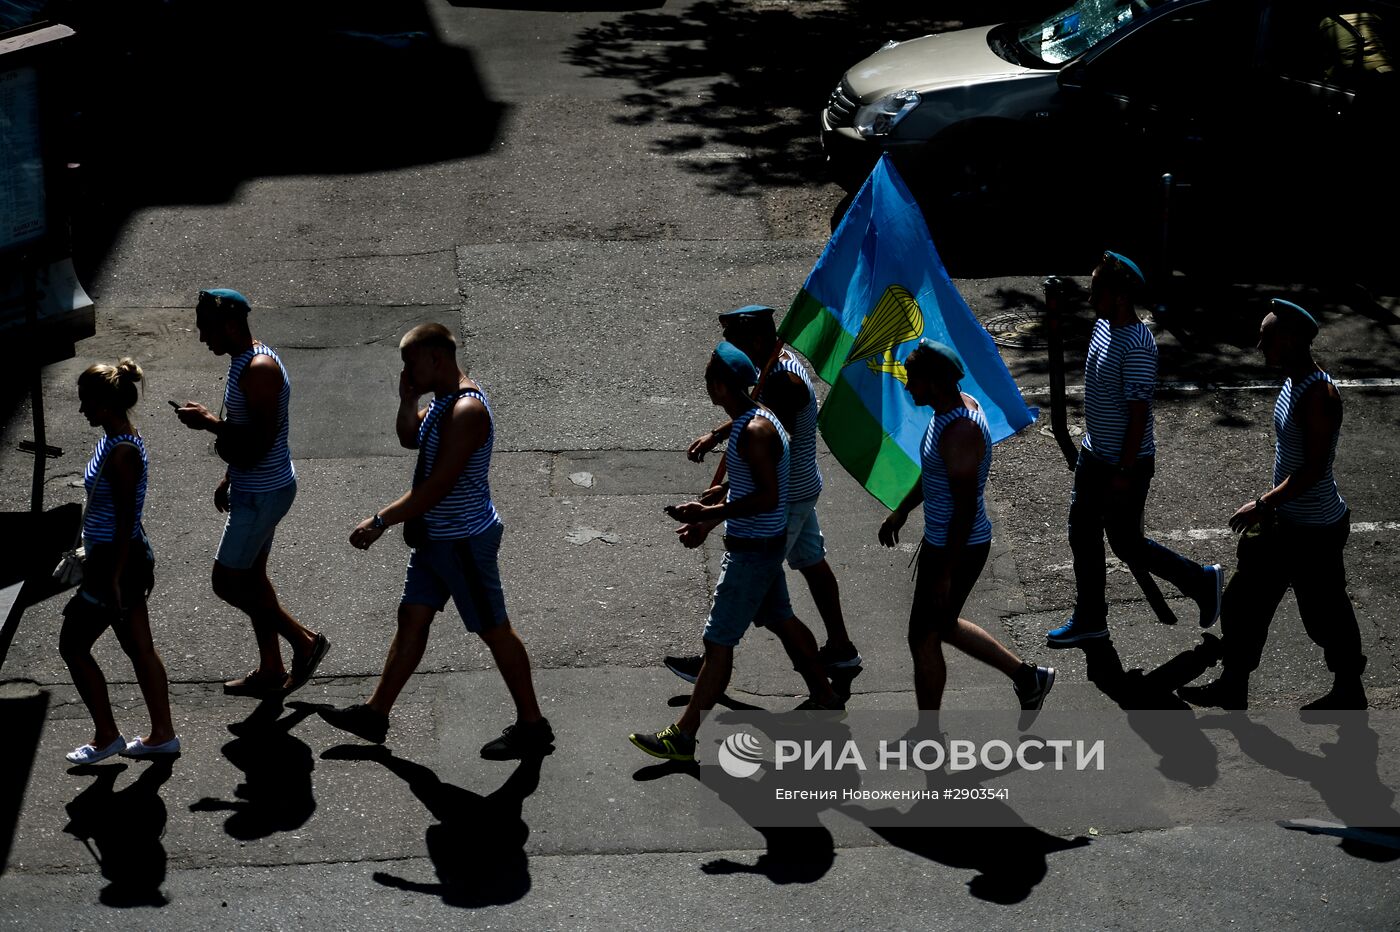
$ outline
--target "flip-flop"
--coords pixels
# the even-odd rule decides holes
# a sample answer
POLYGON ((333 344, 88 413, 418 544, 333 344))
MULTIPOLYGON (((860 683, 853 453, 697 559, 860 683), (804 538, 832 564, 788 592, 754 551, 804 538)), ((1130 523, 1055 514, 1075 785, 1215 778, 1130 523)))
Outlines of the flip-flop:
POLYGON ((289 694, 304 685, 312 676, 331 646, 329 640, 322 634, 317 634, 310 655, 303 664, 294 661, 292 672, 284 694, 289 694))
POLYGON ((173 756, 181 754, 181 743, 178 735, 168 741, 154 745, 147 745, 141 736, 126 744, 121 755, 130 758, 142 758, 162 756, 173 756))
POLYGON ((280 684, 273 685, 270 678, 256 676, 251 672, 243 677, 223 683, 223 690, 225 695, 246 696, 257 698, 266 698, 280 695, 285 692, 285 685, 287 681, 285 676, 280 684))
POLYGON ((76 765, 84 765, 96 763, 124 751, 128 744, 123 737, 119 736, 112 743, 105 747, 100 749, 91 744, 85 744, 65 754, 66 761, 76 765))

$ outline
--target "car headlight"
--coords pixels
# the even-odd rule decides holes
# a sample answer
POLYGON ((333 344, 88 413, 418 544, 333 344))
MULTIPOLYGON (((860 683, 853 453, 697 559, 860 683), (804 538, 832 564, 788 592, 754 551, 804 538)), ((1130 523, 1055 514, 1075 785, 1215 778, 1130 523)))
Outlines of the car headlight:
POLYGON ((860 107, 855 114, 854 126, 860 135, 868 138, 888 135, 902 120, 920 104, 921 96, 917 91, 910 89, 903 89, 881 97, 871 104, 860 107))

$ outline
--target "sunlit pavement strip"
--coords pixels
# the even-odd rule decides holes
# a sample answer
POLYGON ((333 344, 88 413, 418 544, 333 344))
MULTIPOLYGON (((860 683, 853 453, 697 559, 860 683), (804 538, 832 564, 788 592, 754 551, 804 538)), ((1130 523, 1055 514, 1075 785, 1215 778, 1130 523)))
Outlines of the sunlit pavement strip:
MULTIPOLYGON (((1250 391, 1276 391, 1282 386, 1282 380, 1276 381, 1257 381, 1229 384, 1190 382, 1161 382, 1157 390, 1158 394, 1169 393, 1191 394, 1196 393, 1250 391)), ((1364 378, 1360 379, 1334 379, 1333 384, 1340 388, 1382 388, 1387 389, 1400 388, 1400 378, 1364 378)), ((1049 396, 1050 390, 1047 386, 1022 391, 1024 397, 1049 396)), ((1085 388, 1081 385, 1066 386, 1066 395, 1078 396, 1083 394, 1085 388)))

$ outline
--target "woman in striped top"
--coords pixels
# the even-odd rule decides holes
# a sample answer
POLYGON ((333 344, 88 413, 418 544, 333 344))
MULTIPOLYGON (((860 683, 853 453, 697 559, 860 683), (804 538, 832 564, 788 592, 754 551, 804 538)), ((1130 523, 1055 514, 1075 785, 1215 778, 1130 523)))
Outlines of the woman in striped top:
POLYGON ((922 478, 879 528, 880 543, 892 548, 910 512, 922 502, 925 518, 914 599, 909 622, 908 640, 913 657, 916 696, 919 710, 939 710, 946 680, 943 641, 1010 676, 1021 709, 1038 711, 1055 680, 1055 670, 1025 663, 982 628, 958 616, 988 557, 992 533, 984 502, 984 489, 990 466, 992 442, 988 425, 976 401, 957 387, 965 371, 955 352, 943 344, 924 339, 905 362, 908 378, 906 386, 915 404, 933 406, 934 412, 921 448, 922 478))
POLYGON ((59 647, 76 687, 94 720, 94 738, 65 756, 72 764, 90 764, 119 753, 134 757, 178 753, 180 744, 171 724, 166 669, 152 642, 146 599, 153 586, 154 556, 141 524, 147 485, 147 458, 144 442, 130 421, 129 411, 137 401, 137 385, 143 374, 137 363, 125 357, 116 366, 101 364, 89 367, 78 379, 80 410, 90 424, 104 430, 83 476, 88 498, 83 517, 84 579, 65 609, 59 647), (93 644, 110 625, 131 661, 151 718, 150 732, 127 743, 115 723, 105 678, 92 653, 93 644))
POLYGON ((1224 654, 1221 678, 1202 687, 1183 687, 1179 695, 1196 704, 1241 709, 1247 706, 1248 678, 1259 665, 1271 620, 1291 584, 1306 633, 1323 649, 1325 661, 1334 678, 1331 691, 1303 709, 1365 709, 1367 702, 1361 678, 1366 662, 1354 609, 1347 594, 1342 551, 1350 531, 1350 514, 1332 473, 1342 420, 1342 400, 1330 376, 1315 363, 1310 347, 1319 329, 1314 318, 1298 305, 1275 298, 1260 328, 1259 346, 1268 364, 1282 369, 1286 377, 1273 414, 1276 439, 1272 489, 1240 507, 1230 519, 1231 530, 1243 533, 1237 548, 1238 566, 1225 592, 1222 619, 1224 654))

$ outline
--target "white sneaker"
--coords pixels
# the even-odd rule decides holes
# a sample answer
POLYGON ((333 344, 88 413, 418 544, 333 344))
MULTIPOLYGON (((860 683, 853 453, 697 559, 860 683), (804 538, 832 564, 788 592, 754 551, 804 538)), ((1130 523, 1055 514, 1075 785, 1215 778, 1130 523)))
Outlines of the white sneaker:
POLYGON ((119 735, 112 743, 105 747, 100 749, 91 744, 85 744, 65 754, 66 760, 73 764, 80 765, 93 764, 122 752, 127 748, 127 741, 119 735))
POLYGON ((147 745, 141 737, 137 738, 126 744, 121 752, 122 756, 130 758, 141 758, 180 754, 181 748, 180 739, 178 735, 168 741, 154 745, 147 745))

